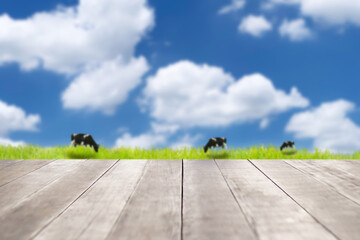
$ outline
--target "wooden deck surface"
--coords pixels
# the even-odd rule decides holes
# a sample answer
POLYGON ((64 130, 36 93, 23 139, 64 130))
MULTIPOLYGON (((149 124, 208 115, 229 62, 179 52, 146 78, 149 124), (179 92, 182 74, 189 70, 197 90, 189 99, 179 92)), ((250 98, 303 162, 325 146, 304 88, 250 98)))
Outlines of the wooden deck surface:
POLYGON ((105 239, 154 239, 158 240, 181 239, 207 240, 212 239, 226 240, 237 239, 264 239, 275 240, 309 239, 324 240, 331 239, 360 240, 360 160, 0 160, 0 240, 45 239, 53 240, 64 239, 100 240, 105 239))

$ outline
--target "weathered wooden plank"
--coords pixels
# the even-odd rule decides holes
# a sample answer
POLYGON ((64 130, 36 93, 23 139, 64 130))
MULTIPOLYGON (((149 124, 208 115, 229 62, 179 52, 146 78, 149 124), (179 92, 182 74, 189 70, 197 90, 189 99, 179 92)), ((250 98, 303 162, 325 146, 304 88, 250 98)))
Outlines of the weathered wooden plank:
MULTIPOLYGON (((300 170, 306 174, 328 185, 333 188, 341 194, 345 196, 360 205, 360 168, 357 176, 343 170, 339 167, 337 167, 337 163, 330 160, 288 160, 287 163, 300 170)), ((348 161, 347 159, 342 161, 348 161)))
MULTIPOLYGON (((343 162, 346 163, 356 165, 359 167, 360 165, 360 159, 353 159, 343 162)), ((343 161, 341 160, 334 160, 337 161, 343 161)))
POLYGON ((5 212, 11 209, 25 199, 29 197, 48 185, 49 184, 79 167, 86 160, 57 160, 37 170, 15 180, 7 184, 0 188, 0 216, 5 214, 5 212))
POLYGON ((250 160, 255 165, 275 183, 320 223, 340 239, 346 240, 349 239, 360 239, 360 206, 342 195, 327 185, 300 171, 282 160, 250 160))
MULTIPOLYGON (((10 163, 5 167, 0 169, 0 187, 20 177, 25 175, 46 165, 50 163, 55 160, 8 160, 10 163)), ((5 161, 7 160, 2 160, 0 162, 5 161)))
POLYGON ((23 161, 24 160, 18 159, 14 160, 10 159, 0 159, 0 170, 9 166, 16 163, 17 162, 23 161))
MULTIPOLYGON (((47 184, 42 188, 35 192, 12 207, 5 212, 0 214, 0 232, 3 239, 28 239, 32 237, 61 213, 70 205, 107 170, 115 163, 115 160, 95 160, 81 161, 78 167, 74 168, 73 161, 63 160, 62 163, 69 164, 70 168, 64 169, 65 171, 62 176, 47 184)), ((9 186, 14 186, 20 182, 25 186, 28 184, 24 181, 39 180, 42 185, 41 176, 33 176, 33 173, 42 172, 42 177, 49 177, 41 170, 52 164, 48 165, 22 178, 5 185, 1 190, 9 186)), ((30 185, 36 185, 36 182, 31 182, 30 185)), ((1 198, 4 197, 0 194, 1 198)))
POLYGON ((214 160, 184 160, 183 206, 183 235, 184 239, 194 239, 198 240, 207 239, 257 239, 255 233, 251 228, 249 223, 245 217, 242 211, 231 192, 214 160))
POLYGON ((165 239, 180 239, 181 234, 181 187, 182 167, 181 160, 149 160, 143 176, 138 185, 135 191, 117 220, 107 239, 154 239, 158 240, 165 239))
POLYGON ((279 240, 290 239, 296 240, 299 239, 336 239, 332 234, 319 224, 304 210, 247 160, 217 160, 216 162, 229 185, 233 193, 242 209, 253 228, 257 233, 259 239, 279 240))
MULTIPOLYGON (((360 179, 360 173, 359 175, 360 169, 360 160, 337 160, 329 159, 327 160, 304 160, 304 163, 309 163, 313 165, 315 164, 320 167, 320 166, 325 169, 329 172, 334 172, 335 175, 337 173, 336 172, 341 175, 344 173, 350 177, 357 178, 355 179, 360 179)), ((298 162, 302 160, 296 160, 298 162)))
POLYGON ((322 166, 328 170, 329 171, 334 171, 331 169, 336 169, 336 171, 340 171, 344 172, 349 175, 352 175, 353 177, 360 178, 359 174, 360 170, 360 160, 339 160, 330 159, 326 160, 303 160, 306 162, 315 163, 320 166, 322 166))
POLYGON ((35 238, 35 240, 46 239, 71 239, 98 240, 105 239, 117 219, 134 190, 142 175, 148 160, 121 160, 98 181, 83 195, 62 214, 38 235, 35 238))

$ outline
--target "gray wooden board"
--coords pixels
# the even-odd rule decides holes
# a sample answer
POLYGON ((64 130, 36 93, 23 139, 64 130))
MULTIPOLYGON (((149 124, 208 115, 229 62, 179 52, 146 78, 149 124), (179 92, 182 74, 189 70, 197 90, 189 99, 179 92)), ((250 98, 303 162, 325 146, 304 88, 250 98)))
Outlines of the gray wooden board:
MULTIPOLYGON (((332 160, 320 160, 315 163, 320 166, 320 165, 327 168, 327 170, 334 169, 341 171, 356 179, 358 181, 360 181, 360 160, 334 160, 330 159, 332 160)), ((314 160, 309 160, 310 162, 314 162, 314 160)))
POLYGON ((359 180, 360 180, 360 160, 338 160, 330 159, 328 160, 304 160, 304 163, 309 163, 313 165, 320 166, 318 167, 324 168, 325 171, 332 172, 335 174, 343 175, 345 173, 348 177, 355 178, 359 180))
POLYGON ((14 160, 4 159, 0 159, 0 170, 9 166, 16 163, 17 162, 23 161, 25 160, 18 159, 14 160))
POLYGON ((36 240, 45 239, 71 239, 98 240, 105 239, 124 207, 134 190, 142 175, 148 160, 121 160, 100 179, 83 195, 62 214, 39 234, 35 238, 36 240))
MULTIPOLYGON (((352 159, 344 162, 349 163, 354 165, 358 165, 356 166, 360 167, 360 159, 352 159)), ((339 160, 334 160, 337 161, 341 161, 339 160)))
POLYGON ((107 238, 108 239, 154 239, 159 240, 180 239, 181 235, 181 204, 182 160, 149 160, 144 173, 134 193, 129 200, 107 238))
POLYGON ((257 239, 255 232, 253 232, 243 213, 231 192, 214 160, 184 160, 183 207, 183 235, 184 239, 194 239, 198 240, 207 239, 257 239))
POLYGON ((304 210, 299 206, 288 196, 247 160, 216 160, 218 165, 230 187, 252 227, 257 233, 259 239, 265 240, 267 239, 271 240, 280 239, 278 240, 290 239, 294 240, 299 239, 336 239, 332 234, 319 224, 304 210))
MULTIPOLYGON (((334 160, 287 160, 286 162, 294 167, 300 170, 318 180, 328 185, 333 188, 338 192, 343 195, 360 205, 360 165, 356 176, 350 173, 346 170, 341 168, 341 164, 337 161, 338 165, 334 160)), ((339 162, 350 161, 348 160, 344 160, 339 162)))
POLYGON ((320 182, 308 175, 300 171, 282 160, 250 160, 255 165, 285 192, 292 198, 321 224, 339 238, 344 240, 351 239, 355 240, 360 239, 360 206, 342 195, 326 184, 320 182))
MULTIPOLYGON (((0 187, 20 177, 40 168, 50 163, 55 160, 19 160, 21 161, 15 160, 8 160, 12 162, 12 164, 7 164, 7 166, 3 168, 0 169, 0 187)), ((0 160, 0 162, 5 161, 7 160, 0 160)))
POLYGON ((0 160, 0 179, 6 179, 0 187, 0 239, 75 239, 181 239, 210 239, 333 239, 332 233, 340 239, 360 239, 360 210, 358 199, 360 160, 184 160, 184 179, 182 179, 181 160, 127 160, 58 160, 54 161, 38 160, 0 160), (183 211, 181 202, 183 185, 183 211))
POLYGON ((73 171, 80 167, 85 160, 57 160, 47 165, 17 179, 1 187, 0 188, 0 216, 5 215, 6 211, 8 211, 21 202, 25 199, 29 197, 56 180, 72 171, 73 171))
MULTIPOLYGON (((15 240, 32 238, 38 232, 60 214, 103 174, 107 170, 115 163, 115 160, 98 160, 78 161, 80 165, 74 168, 74 161, 68 160, 62 160, 60 165, 67 165, 69 168, 59 168, 58 171, 63 171, 61 176, 46 185, 26 198, 21 200, 14 207, 14 205, 4 213, 4 210, 0 215, 0 227, 1 239, 13 239, 15 240)), ((4 186, 0 191, 9 187, 14 186, 20 182, 26 187, 26 181, 30 181, 30 184, 36 186, 36 179, 43 184, 41 178, 37 178, 36 173, 41 171, 43 177, 46 173, 43 170, 52 164, 48 165, 35 171, 4 186)), ((6 195, 0 194, 0 200, 6 195)), ((11 189, 7 189, 9 194, 11 195, 11 189)))

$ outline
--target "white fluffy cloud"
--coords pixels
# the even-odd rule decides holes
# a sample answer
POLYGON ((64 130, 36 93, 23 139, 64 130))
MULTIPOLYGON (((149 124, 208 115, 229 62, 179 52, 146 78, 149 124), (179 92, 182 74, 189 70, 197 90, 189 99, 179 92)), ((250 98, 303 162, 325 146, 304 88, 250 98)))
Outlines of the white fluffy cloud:
POLYGON ((0 136, 4 136, 8 134, 9 132, 13 131, 17 131, 21 130, 26 131, 36 131, 37 129, 36 125, 40 123, 41 119, 39 115, 35 114, 31 114, 27 115, 24 111, 24 110, 14 105, 9 105, 6 103, 0 100, 0 136))
POLYGON ((283 22, 279 28, 279 32, 282 37, 287 37, 292 41, 301 41, 312 38, 313 34, 306 26, 304 19, 297 19, 292 21, 284 20, 283 22))
POLYGON ((237 81, 229 74, 224 72, 222 68, 206 65, 207 64, 198 65, 189 61, 182 61, 160 68, 154 76, 150 76, 147 80, 147 84, 143 92, 143 97, 140 102, 143 109, 148 109, 151 115, 156 121, 168 124, 174 124, 183 127, 208 126, 227 126, 234 123, 241 123, 249 121, 265 119, 270 115, 286 111, 292 108, 308 106, 309 101, 301 95, 295 87, 292 88, 289 94, 275 88, 270 80, 264 76, 258 73, 245 76, 237 81))
POLYGON ((360 27, 360 1, 356 0, 316 0, 318 1, 310 0, 301 0, 301 12, 305 15, 311 17, 316 20, 325 22, 331 24, 336 24, 334 25, 349 23, 354 24, 360 27))
POLYGON ((346 116, 347 114, 355 109, 355 105, 351 102, 341 99, 336 101, 323 103, 319 107, 306 111, 298 113, 293 115, 286 126, 285 131, 290 133, 294 133, 296 138, 310 138, 314 139, 314 147, 324 150, 326 149, 335 152, 341 152, 346 153, 360 150, 360 126, 356 125, 351 119, 346 116))
POLYGON ((141 76, 147 71, 148 67, 146 61, 143 57, 135 58, 134 53, 135 46, 141 39, 154 25, 154 14, 152 9, 148 7, 146 0, 80 0, 78 6, 70 7, 60 7, 50 12, 39 12, 26 19, 15 20, 6 14, 0 15, 0 65, 9 62, 17 62, 23 70, 30 70, 41 67, 47 70, 76 77, 75 81, 65 91, 62 96, 64 107, 73 109, 86 108, 93 110, 99 110, 106 113, 113 113, 115 106, 125 101, 127 94, 140 83, 141 76), (133 70, 138 72, 130 74, 133 70))
POLYGON ((22 141, 14 141, 5 137, 10 133, 14 131, 37 131, 37 126, 41 121, 41 117, 37 114, 26 114, 24 110, 14 105, 10 105, 0 100, 0 145, 11 145, 16 146, 26 144, 22 141))
POLYGON ((239 25, 238 29, 240 32, 247 33, 253 36, 258 37, 262 36, 265 32, 270 31, 272 28, 272 24, 268 21, 262 16, 258 16, 250 15, 246 17, 245 17, 239 25))
POLYGON ((6 14, 0 15, 0 63, 11 62, 18 62, 23 69, 31 70, 42 64, 45 69, 61 73, 70 74, 79 73, 92 67, 96 67, 104 61, 115 58, 121 55, 124 60, 132 59, 135 46, 148 29, 154 25, 153 11, 146 4, 146 0, 134 0, 130 1, 124 0, 81 0, 77 7, 58 7, 55 11, 37 13, 26 19, 13 19, 6 14))
POLYGON ((99 68, 86 72, 78 76, 62 94, 62 100, 65 108, 76 109, 86 108, 92 111, 101 111, 106 114, 114 114, 116 106, 124 102, 127 98, 129 92, 140 84, 142 75, 149 69, 145 58, 141 57, 140 58, 131 60, 127 63, 124 63, 121 58, 104 62, 99 68))
POLYGON ((246 2, 244 1, 246 0, 232 0, 231 4, 225 6, 221 8, 218 12, 218 14, 223 15, 221 14, 225 14, 235 11, 237 11, 243 8, 246 2))
POLYGON ((348 23, 353 24, 360 26, 360 1, 356 0, 270 0, 269 2, 272 4, 294 4, 299 5, 301 13, 305 16, 310 17, 317 21, 332 25, 339 25, 348 23))

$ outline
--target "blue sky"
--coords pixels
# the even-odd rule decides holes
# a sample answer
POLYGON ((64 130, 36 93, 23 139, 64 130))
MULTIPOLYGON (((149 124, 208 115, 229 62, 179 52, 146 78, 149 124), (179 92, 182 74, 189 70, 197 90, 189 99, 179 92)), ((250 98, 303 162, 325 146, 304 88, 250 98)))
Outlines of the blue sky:
POLYGON ((24 0, 12 0, 0 4, 0 144, 32 144, 44 146, 69 145, 71 133, 90 132, 98 143, 107 147, 125 146, 154 147, 202 146, 211 137, 223 136, 228 138, 228 145, 232 147, 247 147, 260 144, 277 146, 287 140, 294 140, 298 148, 312 148, 328 149, 335 152, 350 152, 360 149, 360 102, 358 93, 360 76, 360 2, 351 0, 191 0, 173 1, 153 0, 81 0, 40 0, 30 4, 24 0))

